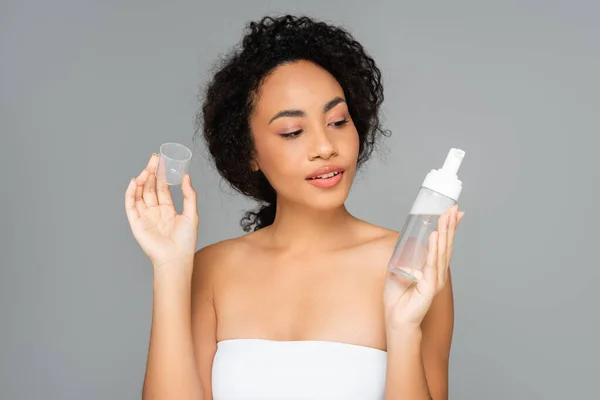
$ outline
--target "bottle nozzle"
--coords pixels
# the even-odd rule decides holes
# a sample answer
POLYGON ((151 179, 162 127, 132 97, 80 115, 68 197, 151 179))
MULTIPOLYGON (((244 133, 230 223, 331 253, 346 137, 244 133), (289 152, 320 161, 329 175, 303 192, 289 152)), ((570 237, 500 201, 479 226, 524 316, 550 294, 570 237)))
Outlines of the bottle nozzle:
POLYGON ((454 201, 458 201, 458 199, 462 190, 462 183, 458 178, 457 173, 463 161, 465 153, 462 149, 451 148, 441 169, 433 169, 426 177, 422 185, 434 191, 453 199, 454 201))
POLYGON ((452 175, 456 175, 460 167, 464 157, 466 153, 463 150, 452 148, 449 152, 445 161, 441 169, 444 172, 452 175))

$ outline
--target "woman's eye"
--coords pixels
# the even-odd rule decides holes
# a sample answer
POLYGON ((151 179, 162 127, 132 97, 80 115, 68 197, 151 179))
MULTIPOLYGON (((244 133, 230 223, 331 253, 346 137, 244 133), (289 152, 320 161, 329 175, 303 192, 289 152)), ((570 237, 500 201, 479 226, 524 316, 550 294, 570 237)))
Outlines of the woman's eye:
POLYGON ((299 135, 302 131, 300 130, 292 132, 280 134, 281 137, 286 138, 293 138, 299 135))
MULTIPOLYGON (((278 134, 282 137, 288 139, 294 138, 298 136, 302 133, 302 130, 297 130, 297 131, 286 133, 278 134)), ((344 119, 342 120, 336 121, 330 124, 337 128, 341 127, 347 124, 348 123, 348 119, 344 119)))
POLYGON ((345 125, 346 123, 347 125, 348 120, 346 119, 344 119, 339 121, 333 122, 333 125, 336 127, 341 127, 345 125))

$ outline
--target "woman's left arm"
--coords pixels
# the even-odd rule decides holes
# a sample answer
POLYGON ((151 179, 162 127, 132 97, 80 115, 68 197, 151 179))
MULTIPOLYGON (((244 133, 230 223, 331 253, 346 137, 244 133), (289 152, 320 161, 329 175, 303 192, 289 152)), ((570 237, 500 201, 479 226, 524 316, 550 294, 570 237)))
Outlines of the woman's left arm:
POLYGON ((448 377, 450 350, 452 339, 454 323, 454 306, 451 280, 449 275, 446 285, 435 298, 421 325, 423 336, 421 350, 424 367, 431 397, 435 400, 448 400, 448 377))
POLYGON ((384 293, 384 302, 386 318, 387 365, 386 378, 386 400, 448 400, 448 380, 449 358, 454 322, 453 294, 449 268, 449 262, 451 257, 455 230, 464 213, 458 213, 458 208, 454 207, 439 219, 438 231, 433 233, 429 239, 429 251, 423 277, 416 283, 412 283, 391 273, 387 275, 384 293))
POLYGON ((388 357, 386 383, 386 400, 404 399, 413 400, 419 399, 448 400, 448 383, 449 357, 453 331, 454 314, 452 287, 450 277, 446 285, 435 298, 421 325, 420 329, 409 325, 394 332, 389 332, 387 336, 387 349, 388 357))

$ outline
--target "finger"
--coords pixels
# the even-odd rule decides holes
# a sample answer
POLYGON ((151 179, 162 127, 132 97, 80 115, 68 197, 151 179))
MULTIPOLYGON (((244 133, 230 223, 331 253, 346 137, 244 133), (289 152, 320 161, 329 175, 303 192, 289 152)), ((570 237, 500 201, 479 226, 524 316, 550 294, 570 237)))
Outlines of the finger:
POLYGON ((158 205, 158 201, 156 191, 156 177, 155 175, 158 157, 155 152, 151 157, 151 158, 147 167, 148 176, 144 184, 142 197, 145 203, 148 207, 153 207, 158 205))
POLYGON ((147 178, 148 180, 149 172, 148 168, 152 160, 152 156, 148 162, 146 166, 138 176, 136 179, 136 192, 135 196, 136 202, 136 206, 139 212, 143 212, 141 211, 148 209, 144 201, 143 195, 143 191, 147 178))
POLYGON ((148 172, 146 167, 135 180, 136 184, 135 197, 135 202, 138 212, 148 209, 146 205, 143 198, 143 191, 144 185, 148 176, 148 172))
POLYGON ((125 193, 125 203, 126 215, 131 226, 140 218, 140 216, 135 204, 136 183, 135 179, 131 179, 125 193))
POLYGON ((162 180, 158 179, 156 182, 156 187, 158 200, 158 204, 162 206, 169 206, 173 207, 173 202, 169 186, 167 183, 162 180))
POLYGON ((458 227, 465 213, 466 212, 462 211, 458 213, 458 218, 456 226, 458 227))
POLYGON ((196 193, 192 185, 190 174, 185 174, 182 184, 183 200, 183 210, 182 215, 186 217, 195 222, 197 222, 198 217, 197 210, 197 198, 196 193))
POLYGON ((451 259, 452 251, 454 242, 455 234, 458 222, 458 210, 456 206, 451 209, 449 216, 447 244, 446 256, 448 263, 451 259))
POLYGON ((441 283, 443 284, 447 276, 447 270, 451 259, 454 241, 455 233, 456 228, 458 220, 458 215, 457 206, 454 206, 450 211, 448 227, 448 231, 446 249, 446 262, 445 271, 439 275, 441 283))
POLYGON ((449 213, 444 213, 438 222, 438 247, 437 270, 437 274, 438 279, 444 275, 447 267, 447 249, 448 235, 449 217, 449 213))
POLYGON ((437 275, 437 269, 438 247, 439 233, 435 231, 429 236, 428 245, 428 252, 423 276, 424 280, 432 285, 436 285, 437 275))

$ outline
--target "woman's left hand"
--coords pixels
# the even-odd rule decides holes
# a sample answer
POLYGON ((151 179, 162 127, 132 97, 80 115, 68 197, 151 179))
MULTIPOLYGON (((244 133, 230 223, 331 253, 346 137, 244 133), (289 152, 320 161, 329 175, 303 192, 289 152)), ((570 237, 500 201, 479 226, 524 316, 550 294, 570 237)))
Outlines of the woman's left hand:
POLYGON ((434 298, 447 283, 449 275, 449 263, 454 242, 455 231, 464 213, 458 211, 457 206, 453 206, 450 210, 439 218, 438 225, 438 231, 432 233, 429 239, 428 251, 426 264, 423 271, 423 275, 416 283, 388 271, 384 288, 384 303, 386 323, 386 330, 394 332, 407 328, 420 328, 420 325, 432 303, 434 298))

